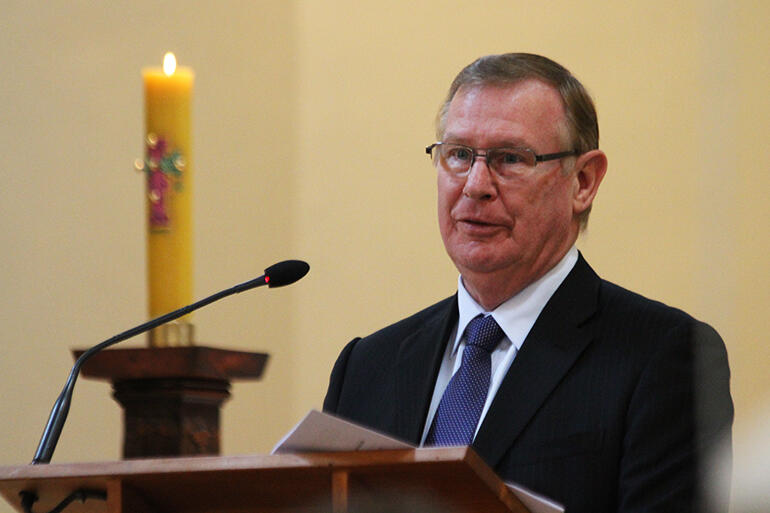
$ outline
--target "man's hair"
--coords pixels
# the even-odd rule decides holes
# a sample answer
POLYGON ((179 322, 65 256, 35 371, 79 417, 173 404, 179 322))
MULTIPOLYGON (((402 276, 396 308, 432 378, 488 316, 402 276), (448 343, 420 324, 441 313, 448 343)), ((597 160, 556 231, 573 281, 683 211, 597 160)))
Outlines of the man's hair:
MULTIPOLYGON (((526 53, 508 53, 506 54, 485 56, 479 58, 467 66, 456 76, 438 113, 436 121, 436 133, 439 141, 443 138, 447 114, 452 100, 460 88, 487 85, 511 85, 530 79, 539 80, 554 87, 559 92, 563 103, 570 147, 564 150, 576 150, 581 154, 599 147, 599 132, 596 112, 592 99, 583 85, 563 66, 543 56, 526 53)), ((581 227, 585 227, 591 207, 580 215, 581 227)))

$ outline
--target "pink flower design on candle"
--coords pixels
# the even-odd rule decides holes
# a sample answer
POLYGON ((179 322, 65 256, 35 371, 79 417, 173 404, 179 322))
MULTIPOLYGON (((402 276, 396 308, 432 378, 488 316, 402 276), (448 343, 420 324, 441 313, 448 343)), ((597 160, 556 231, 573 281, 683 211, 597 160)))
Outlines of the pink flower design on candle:
POLYGON ((147 137, 147 153, 143 168, 147 174, 147 187, 149 202, 149 222, 151 227, 157 229, 167 229, 171 223, 167 210, 167 201, 171 182, 174 182, 175 190, 181 190, 182 184, 181 180, 184 163, 181 155, 178 151, 168 152, 168 143, 163 137, 159 137, 151 133, 147 137))

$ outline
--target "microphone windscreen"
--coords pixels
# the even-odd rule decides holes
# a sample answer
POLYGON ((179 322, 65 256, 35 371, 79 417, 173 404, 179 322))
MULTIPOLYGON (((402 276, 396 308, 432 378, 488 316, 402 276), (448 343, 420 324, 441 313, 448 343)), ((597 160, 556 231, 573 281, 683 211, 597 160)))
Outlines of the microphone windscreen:
POLYGON ((300 260, 287 260, 275 264, 267 268, 264 273, 267 279, 266 280, 269 287, 278 287, 287 285, 295 282, 305 276, 309 270, 309 264, 300 260))

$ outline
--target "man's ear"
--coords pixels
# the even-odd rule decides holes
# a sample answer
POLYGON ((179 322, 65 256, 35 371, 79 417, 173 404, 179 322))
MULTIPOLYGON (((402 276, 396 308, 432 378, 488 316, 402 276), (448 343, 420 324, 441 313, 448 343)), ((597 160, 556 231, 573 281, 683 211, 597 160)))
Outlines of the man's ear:
POLYGON ((573 199, 573 213, 578 216, 590 207, 607 170, 607 159, 605 153, 597 149, 585 153, 579 156, 575 163, 574 169, 575 173, 574 177, 575 181, 573 199))

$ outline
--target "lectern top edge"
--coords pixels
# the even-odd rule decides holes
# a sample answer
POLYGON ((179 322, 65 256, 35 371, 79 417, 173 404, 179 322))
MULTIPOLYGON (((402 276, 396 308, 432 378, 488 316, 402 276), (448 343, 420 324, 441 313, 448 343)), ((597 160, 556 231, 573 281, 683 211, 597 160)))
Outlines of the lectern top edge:
POLYGON ((433 462, 465 460, 474 465, 482 461, 470 447, 445 447, 375 451, 343 452, 319 452, 273 455, 257 454, 226 456, 201 456, 174 458, 161 458, 79 463, 54 463, 47 465, 0 466, 0 481, 49 478, 84 477, 110 475, 119 475, 126 476, 148 474, 159 474, 181 472, 211 472, 225 470, 250 469, 257 467, 282 468, 294 468, 324 466, 347 467, 367 466, 397 462, 433 462))

